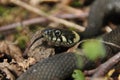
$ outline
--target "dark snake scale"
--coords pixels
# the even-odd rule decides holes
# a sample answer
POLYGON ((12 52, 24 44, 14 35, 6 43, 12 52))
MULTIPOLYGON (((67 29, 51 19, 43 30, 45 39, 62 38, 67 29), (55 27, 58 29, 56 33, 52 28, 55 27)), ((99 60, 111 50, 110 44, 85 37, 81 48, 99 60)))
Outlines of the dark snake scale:
MULTIPOLYGON (((47 41, 49 41, 53 43, 57 46, 61 45, 62 46, 72 46, 82 39, 83 38, 89 38, 97 36, 101 33, 102 33, 102 29, 101 31, 102 26, 106 25, 107 23, 107 19, 109 19, 117 24, 119 22, 120 24, 120 21, 115 20, 114 22, 112 19, 112 18, 117 19, 116 15, 120 17, 120 0, 96 0, 91 7, 90 14, 88 18, 88 26, 84 32, 78 32, 80 33, 73 31, 57 29, 47 29, 43 30, 42 35, 43 33, 43 37, 47 39, 47 41), (110 17, 111 15, 115 17, 110 17)), ((78 61, 77 59, 82 59, 80 60, 84 63, 83 66, 84 66, 89 62, 85 56, 79 56, 77 54, 77 58, 76 58, 76 54, 72 53, 61 53, 40 61, 31 67, 16 80, 71 80, 68 78, 70 78, 72 74, 74 69, 81 69, 81 68, 78 64, 77 65, 78 61)), ((109 42, 116 44, 120 46, 120 26, 118 25, 117 29, 116 29, 109 33, 102 36, 103 40, 109 42)), ((120 49, 109 45, 107 45, 105 46, 107 51, 111 51, 106 53, 109 55, 111 53, 115 54, 116 52, 120 51, 120 49)))

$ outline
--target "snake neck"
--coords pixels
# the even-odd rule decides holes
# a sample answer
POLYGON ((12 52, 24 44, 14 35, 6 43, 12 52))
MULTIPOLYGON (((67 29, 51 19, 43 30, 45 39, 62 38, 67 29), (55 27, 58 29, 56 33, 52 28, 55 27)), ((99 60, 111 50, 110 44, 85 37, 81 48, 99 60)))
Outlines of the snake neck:
POLYGON ((119 21, 120 17, 120 5, 119 7, 120 3, 120 0, 106 0, 100 1, 102 0, 96 0, 91 7, 89 16, 88 17, 88 26, 87 26, 85 31, 80 33, 79 33, 82 39, 83 38, 90 38, 95 37, 104 33, 102 30, 103 30, 103 26, 104 27, 110 22, 114 23, 112 24, 118 24, 116 25, 120 24, 120 19, 119 21))

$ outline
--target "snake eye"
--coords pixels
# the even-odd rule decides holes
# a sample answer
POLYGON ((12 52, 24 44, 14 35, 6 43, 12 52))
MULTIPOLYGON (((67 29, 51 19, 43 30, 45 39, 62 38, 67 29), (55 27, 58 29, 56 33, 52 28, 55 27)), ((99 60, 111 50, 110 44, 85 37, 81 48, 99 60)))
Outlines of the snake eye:
POLYGON ((55 30, 55 34, 56 36, 60 36, 61 35, 61 31, 59 30, 55 30))

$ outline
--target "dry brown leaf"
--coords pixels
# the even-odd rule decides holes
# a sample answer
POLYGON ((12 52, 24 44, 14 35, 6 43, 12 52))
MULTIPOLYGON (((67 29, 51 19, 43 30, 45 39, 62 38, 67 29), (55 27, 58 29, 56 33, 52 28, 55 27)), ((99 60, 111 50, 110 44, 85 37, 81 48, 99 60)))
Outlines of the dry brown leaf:
POLYGON ((115 71, 115 69, 111 69, 108 73, 107 75, 110 77, 111 75, 112 77, 112 75, 115 71))
MULTIPOLYGON (((2 69, 6 68, 15 73, 17 73, 15 74, 19 76, 23 71, 21 67, 17 64, 15 63, 17 62, 14 62, 8 63, 8 60, 6 59, 4 59, 4 61, 0 63, 0 70, 4 70, 2 69)), ((7 74, 6 71, 5 73, 7 74)))
POLYGON ((11 56, 12 58, 13 59, 14 59, 18 62, 20 62, 24 60, 22 56, 22 53, 20 49, 14 44, 10 42, 6 41, 1 41, 0 44, 0 53, 1 55, 5 54, 11 56))
POLYGON ((18 65, 21 66, 23 71, 25 72, 28 67, 29 69, 29 66, 35 64, 35 62, 36 62, 34 58, 29 58, 27 59, 22 62, 18 62, 18 65))
POLYGON ((11 80, 15 80, 15 76, 7 69, 9 68, 6 68, 2 69, 6 74, 7 75, 6 78, 11 80))

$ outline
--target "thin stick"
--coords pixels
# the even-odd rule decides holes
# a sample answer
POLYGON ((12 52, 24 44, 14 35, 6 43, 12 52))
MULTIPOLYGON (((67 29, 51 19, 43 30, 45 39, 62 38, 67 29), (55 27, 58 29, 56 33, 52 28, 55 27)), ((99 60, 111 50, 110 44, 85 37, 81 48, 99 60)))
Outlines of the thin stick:
MULTIPOLYGON (((113 66, 119 62, 120 62, 120 52, 118 52, 118 53, 107 61, 101 65, 99 67, 97 71, 96 72, 95 74, 94 72, 93 78, 98 77, 104 76, 113 66)), ((92 78, 91 80, 93 80, 92 78)))
MULTIPOLYGON (((0 32, 4 32, 11 29, 15 29, 17 27, 22 25, 22 27, 26 27, 26 25, 29 25, 39 23, 44 23, 48 21, 49 20, 44 17, 36 17, 38 18, 34 18, 26 20, 20 22, 16 22, 11 24, 5 25, 0 27, 0 32)), ((77 18, 82 19, 88 16, 83 14, 78 15, 72 14, 56 14, 58 15, 53 15, 53 16, 65 19, 72 19, 77 18)))
POLYGON ((57 23, 60 23, 66 25, 67 27, 71 27, 77 29, 82 32, 83 31, 85 30, 85 27, 83 27, 74 23, 61 19, 47 14, 41 10, 31 6, 32 5, 29 5, 19 0, 11 0, 11 2, 24 8, 37 14, 47 18, 48 19, 57 23))

